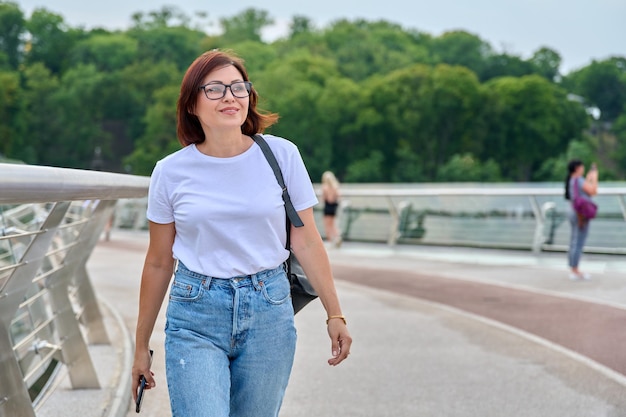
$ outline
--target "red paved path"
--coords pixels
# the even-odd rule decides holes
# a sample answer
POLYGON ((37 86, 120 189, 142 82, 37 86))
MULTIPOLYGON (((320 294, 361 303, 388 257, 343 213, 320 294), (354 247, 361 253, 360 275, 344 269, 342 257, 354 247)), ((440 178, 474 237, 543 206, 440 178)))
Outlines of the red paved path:
POLYGON ((334 264, 333 269, 336 278, 441 303, 498 321, 541 337, 592 359, 617 372, 626 375, 626 310, 599 304, 494 285, 439 277, 431 277, 405 271, 392 271, 383 269, 361 268, 334 264))

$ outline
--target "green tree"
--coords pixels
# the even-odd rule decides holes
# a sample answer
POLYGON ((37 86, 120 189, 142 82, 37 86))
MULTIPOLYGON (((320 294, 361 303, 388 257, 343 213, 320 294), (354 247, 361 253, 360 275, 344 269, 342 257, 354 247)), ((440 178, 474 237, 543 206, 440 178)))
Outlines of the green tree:
POLYGON ((26 31, 24 15, 17 3, 10 1, 0 1, 0 53, 4 54, 10 69, 17 69, 22 59, 21 46, 22 48, 22 37, 26 31))
POLYGON ((432 73, 432 83, 430 87, 422 90, 420 99, 424 102, 423 108, 428 108, 429 114, 424 120, 424 129, 428 133, 433 151, 432 157, 438 167, 452 155, 461 152, 473 152, 477 153, 483 150, 483 123, 481 109, 483 98, 479 82, 474 73, 463 67, 453 67, 446 65, 438 65, 432 73), (430 109, 426 106, 430 103, 430 109))
POLYGON ((271 129, 272 133, 290 139, 299 146, 311 175, 317 177, 328 168, 332 152, 331 147, 332 132, 327 130, 322 121, 323 110, 319 106, 319 100, 329 81, 338 76, 338 72, 333 62, 325 58, 312 56, 306 51, 301 51, 282 60, 274 62, 256 77, 255 88, 262 93, 260 106, 277 113, 281 116, 278 124, 271 129))
POLYGON ((617 177, 622 180, 626 179, 626 111, 620 115, 620 116, 616 121, 613 126, 613 132, 615 135, 617 143, 614 156, 617 167, 617 177))
POLYGON ((495 159, 501 167, 505 178, 517 181, 529 181, 544 160, 560 153, 565 149, 569 141, 579 136, 588 121, 584 109, 579 103, 568 100, 566 91, 536 74, 519 78, 505 77, 489 81, 485 86, 489 98, 486 119, 490 121, 482 160, 490 157, 495 159))
POLYGON ((542 47, 535 51, 534 53, 530 60, 530 61, 535 67, 538 74, 553 82, 560 75, 560 68, 562 61, 560 54, 556 51, 547 47, 542 47))
POLYGON ((96 147, 101 148, 105 157, 110 155, 110 136, 103 131, 101 110, 97 107, 88 105, 92 103, 98 103, 104 74, 97 71, 94 65, 78 65, 63 74, 59 88, 51 94, 51 106, 57 110, 55 118, 50 128, 56 135, 49 138, 48 146, 42 146, 38 149, 40 162, 46 165, 70 167, 75 168, 90 168, 96 147))
POLYGON ((80 64, 93 64, 99 71, 108 72, 118 70, 130 65, 136 58, 139 48, 138 41, 124 34, 97 34, 79 42, 72 50, 71 59, 71 64, 74 66, 80 64))
POLYGON ((132 154, 125 158, 124 163, 129 167, 128 171, 138 175, 150 175, 157 161, 167 155, 177 150, 181 147, 177 139, 176 132, 176 103, 179 94, 179 90, 178 86, 172 85, 162 87, 153 93, 153 103, 146 112, 145 120, 146 128, 145 132, 142 137, 138 140, 137 145, 132 154))
MULTIPOLYGON (((336 61, 341 74, 356 81, 361 81, 375 74, 382 75, 410 65, 414 63, 431 63, 426 45, 427 43, 424 35, 412 32, 406 32, 398 25, 384 21, 370 22, 359 20, 352 22, 345 20, 339 20, 331 25, 323 34, 320 41, 327 46, 320 50, 321 54, 336 61)), ((315 49, 320 49, 319 45, 311 45, 315 49)))
POLYGON ((149 30, 159 28, 175 26, 180 26, 187 27, 190 21, 189 16, 184 13, 180 8, 170 5, 163 6, 159 9, 148 12, 136 12, 131 17, 134 29, 149 30))
MULTIPOLYGON (((61 127, 58 120, 63 109, 58 107, 54 100, 60 85, 58 78, 41 61, 33 64, 25 66, 22 72, 23 85, 22 92, 24 99, 24 118, 26 128, 23 132, 23 143, 21 149, 16 151, 15 156, 28 163, 35 164, 46 164, 50 163, 46 156, 47 152, 55 152, 56 141, 62 136, 61 127)), ((66 165, 60 161, 59 165, 66 165)))
POLYGON ((626 99, 626 58, 618 57, 614 57, 609 59, 601 61, 594 61, 588 66, 569 74, 564 82, 573 92, 582 96, 586 99, 589 105, 597 106, 601 110, 600 119, 604 121, 614 121, 625 111, 626 99))
POLYGON ((456 65, 465 66, 480 76, 483 72, 485 67, 485 59, 494 54, 491 45, 476 35, 463 31, 451 31, 445 33, 438 37, 433 39, 431 43, 431 51, 435 58, 435 62, 456 65))
MULTIPOLYGON (((592 161, 596 161, 595 153, 593 147, 587 138, 581 138, 583 139, 570 141, 565 151, 558 155, 548 158, 542 162, 541 166, 536 172, 533 178, 536 181, 563 181, 568 174, 567 166, 570 160, 577 159, 584 161, 588 167, 592 161)), ((604 171, 601 174, 604 179, 604 171)))
POLYGON ((320 178, 322 173, 326 170, 331 170, 340 178, 344 177, 348 166, 359 152, 365 151, 365 145, 357 122, 357 118, 365 102, 362 88, 352 80, 341 77, 333 77, 326 81, 316 104, 316 111, 319 115, 319 124, 318 133, 320 137, 320 145, 328 150, 323 152, 324 158, 320 160, 317 166, 318 170, 314 174, 314 178, 320 178))
POLYGON ((247 71, 253 82, 254 82, 254 77, 275 61, 278 55, 275 47, 264 43, 253 41, 245 41, 232 45, 231 49, 244 60, 247 71))
POLYGON ((103 129, 112 136, 111 158, 108 168, 117 171, 125 171, 123 159, 135 150, 137 140, 144 135, 147 127, 145 117, 148 109, 153 103, 155 94, 164 87, 172 87, 179 88, 183 73, 177 69, 175 64, 170 62, 160 62, 138 61, 121 70, 105 75, 102 81, 102 92, 98 106, 102 109, 103 121, 103 129))
POLYGON ((530 62, 524 60, 517 56, 504 53, 505 54, 494 54, 489 56, 484 59, 484 67, 480 75, 481 81, 486 81, 497 77, 508 76, 519 77, 532 74, 537 71, 536 67, 530 62))
POLYGON ((182 26, 173 27, 161 26, 147 29, 134 28, 128 31, 127 35, 137 40, 137 45, 138 51, 136 55, 136 61, 159 62, 167 62, 174 63, 180 71, 186 70, 196 57, 203 52, 202 43, 206 38, 206 34, 200 31, 182 26))
POLYGON ((432 68, 422 65, 415 65, 394 72, 384 77, 373 78, 366 83, 367 109, 361 114, 367 114, 362 130, 363 136, 367 138, 365 149, 378 149, 382 151, 385 161, 385 181, 394 178, 403 178, 404 174, 397 172, 399 157, 417 162, 417 157, 422 166, 420 171, 427 179, 434 180, 439 166, 455 153, 481 150, 483 134, 481 111, 483 99, 479 84, 475 74, 466 68, 443 65, 432 68))
POLYGON ((150 61, 137 61, 117 73, 118 78, 112 79, 105 98, 106 106, 108 118, 125 120, 129 127, 128 134, 132 141, 143 135, 145 128, 144 118, 147 110, 153 103, 155 94, 164 87, 173 86, 179 87, 184 73, 177 68, 176 63, 165 61, 156 62, 150 61))
POLYGON ((346 182, 379 182, 384 181, 385 176, 383 167, 384 163, 384 155, 378 150, 371 150, 367 158, 354 161, 348 166, 345 179, 346 182))
POLYGON ((501 180, 500 166, 494 160, 490 159, 483 163, 476 158, 469 152, 464 154, 456 154, 452 156, 448 162, 438 168, 437 180, 444 182, 496 182, 501 180))
POLYGON ((7 55, 3 52, 0 51, 0 70, 5 70, 9 71, 12 70, 11 65, 9 64, 7 55))
POLYGON ((412 150, 410 144, 405 140, 400 140, 396 149, 395 158, 396 162, 391 175, 391 182, 417 182, 428 181, 429 177, 424 173, 424 166, 418 154, 412 150))
POLYGON ((16 72, 4 72, 0 71, 0 119, 2 122, 0 125, 0 153, 11 157, 19 155, 20 136, 19 133, 19 120, 21 107, 20 86, 19 74, 16 72))
POLYGON ((393 173, 396 162, 398 143, 403 141, 410 146, 406 151, 414 152, 419 157, 419 162, 423 167, 423 171, 427 172, 431 166, 425 166, 429 163, 430 151, 427 136, 423 131, 423 124, 428 124, 427 116, 428 108, 424 108, 425 100, 422 100, 421 91, 425 89, 431 79, 431 68, 418 64, 391 73, 384 76, 372 77, 363 83, 364 95, 364 102, 363 109, 358 113, 356 122, 359 129, 359 145, 352 154, 354 160, 366 159, 370 150, 374 149, 379 150, 383 158, 383 175, 380 181, 389 181, 392 176, 397 175, 393 173))
POLYGON ((296 15, 292 17, 292 20, 289 26, 289 39, 293 39, 298 36, 305 34, 310 34, 314 30, 314 26, 310 18, 300 15, 296 15))
POLYGON ((249 41, 262 42, 261 33, 264 28, 275 23, 269 15, 267 11, 249 8, 232 17, 220 19, 220 25, 222 29, 222 39, 228 44, 238 43, 244 41, 249 41))
POLYGON ((54 73, 58 74, 67 67, 69 54, 78 40, 84 35, 81 31, 69 29, 62 16, 51 12, 43 8, 36 8, 26 23, 26 27, 30 35, 29 42, 27 46, 26 62, 30 64, 41 62, 54 73))

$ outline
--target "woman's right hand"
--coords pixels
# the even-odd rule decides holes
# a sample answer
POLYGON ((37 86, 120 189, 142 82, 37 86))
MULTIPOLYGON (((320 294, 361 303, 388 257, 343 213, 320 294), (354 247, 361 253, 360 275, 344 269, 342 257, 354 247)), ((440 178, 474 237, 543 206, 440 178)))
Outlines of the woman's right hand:
POLYGON ((589 171, 586 176, 586 180, 591 181, 596 181, 597 183, 598 177, 598 170, 596 169, 589 171))
POLYGON ((592 196, 596 195, 598 190, 598 169, 589 170, 585 178, 585 181, 582 187, 584 191, 588 194, 592 196))
POLYGON ((144 389, 148 390, 156 387, 156 382, 150 369, 151 365, 151 357, 149 349, 137 349, 135 352, 135 356, 132 371, 132 393, 134 401, 136 401, 141 378, 142 374, 146 379, 146 385, 144 389))

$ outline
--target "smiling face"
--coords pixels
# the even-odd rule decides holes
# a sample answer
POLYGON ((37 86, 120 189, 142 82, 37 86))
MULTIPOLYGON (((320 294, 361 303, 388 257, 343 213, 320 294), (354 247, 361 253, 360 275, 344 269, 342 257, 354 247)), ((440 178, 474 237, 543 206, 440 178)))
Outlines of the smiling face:
MULTIPOLYGON (((201 124, 205 134, 209 131, 222 131, 234 129, 241 131, 241 127, 247 118, 249 105, 249 97, 242 98, 238 98, 233 95, 230 88, 226 88, 224 97, 214 100, 208 99, 203 90, 198 91, 196 106, 194 112, 201 124)), ((244 81, 242 74, 232 65, 228 65, 215 70, 208 74, 202 81, 202 85, 212 84, 212 83, 228 85, 238 82, 244 81)))

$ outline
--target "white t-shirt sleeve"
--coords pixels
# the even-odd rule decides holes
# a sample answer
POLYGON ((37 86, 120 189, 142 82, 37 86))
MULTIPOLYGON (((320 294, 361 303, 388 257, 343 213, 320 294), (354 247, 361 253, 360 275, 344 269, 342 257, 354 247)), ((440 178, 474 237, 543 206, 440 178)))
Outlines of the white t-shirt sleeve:
POLYGON ((149 221, 160 224, 168 224, 174 222, 174 217, 173 208, 167 192, 168 188, 165 177, 161 175, 162 171, 162 166, 158 161, 152 173, 149 187, 147 217, 149 221))

